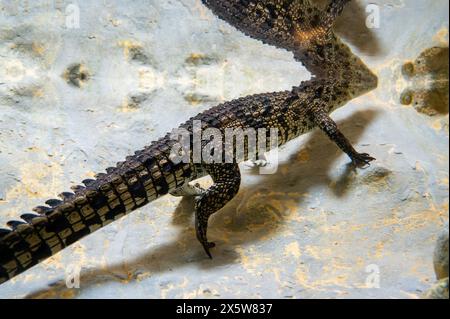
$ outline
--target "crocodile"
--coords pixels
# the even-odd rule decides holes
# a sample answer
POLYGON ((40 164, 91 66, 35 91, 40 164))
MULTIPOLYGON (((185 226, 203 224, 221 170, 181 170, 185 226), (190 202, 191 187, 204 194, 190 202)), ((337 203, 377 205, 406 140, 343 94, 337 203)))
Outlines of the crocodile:
MULTIPOLYGON (((295 60, 303 64, 312 73, 312 78, 287 91, 258 94, 244 97, 218 105, 190 119, 179 127, 188 131, 192 145, 194 130, 194 121, 201 121, 202 129, 215 128, 222 132, 231 128, 277 128, 278 140, 276 148, 318 127, 347 154, 356 168, 364 168, 375 159, 368 154, 357 152, 330 116, 331 113, 351 100, 369 92, 377 87, 378 79, 370 70, 333 31, 334 22, 350 0, 331 0, 322 7, 307 0, 202 0, 203 4, 218 17, 248 36, 267 44, 292 52, 295 60)), ((230 162, 194 162, 191 148, 188 161, 175 161, 171 156, 178 141, 169 134, 129 156, 125 160, 77 186, 72 187, 72 192, 64 192, 59 195, 60 199, 48 199, 44 205, 33 209, 35 213, 22 214, 21 220, 8 221, 8 228, 0 229, 0 284, 7 281, 86 236, 131 212, 167 194, 195 197, 195 234, 209 258, 211 249, 215 244, 207 239, 208 218, 223 207, 238 193, 241 180, 239 161, 236 157, 230 162), (212 178, 213 184, 205 190, 194 184, 197 179, 208 175, 212 178)), ((252 151, 246 148, 244 160, 249 158, 252 151)))

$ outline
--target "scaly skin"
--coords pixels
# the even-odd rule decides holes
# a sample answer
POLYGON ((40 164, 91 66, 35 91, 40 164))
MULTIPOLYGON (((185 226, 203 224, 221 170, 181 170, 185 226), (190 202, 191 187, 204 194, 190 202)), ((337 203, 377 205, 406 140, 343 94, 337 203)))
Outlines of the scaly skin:
MULTIPOLYGON (((332 30, 332 24, 349 0, 332 0, 324 12, 305 0, 273 0, 259 1, 237 0, 203 0, 204 4, 218 16, 249 36, 274 46, 293 52, 295 59, 303 63, 314 76, 312 80, 303 83, 289 91, 253 95, 222 104, 198 115, 181 126, 190 132, 192 143, 193 129, 193 120, 202 120, 203 129, 210 127, 217 128, 224 134, 226 128, 277 128, 279 133, 279 146, 318 126, 351 158, 356 167, 364 166, 374 159, 367 154, 359 154, 339 130, 329 114, 352 99, 368 92, 377 86, 377 80, 360 59, 353 55, 350 49, 338 39, 332 30)), ((211 258, 210 249, 214 244, 207 241, 206 232, 209 217, 229 202, 238 192, 241 179, 237 160, 228 164, 194 164, 190 153, 191 162, 176 164, 171 157, 171 149, 177 142, 168 135, 131 156, 114 168, 107 169, 107 173, 98 175, 95 180, 82 181, 86 186, 76 186, 73 193, 63 193, 60 200, 46 201, 47 206, 36 207, 37 215, 29 214, 21 215, 25 222, 12 221, 7 224, 11 229, 0 229, 0 283, 8 280, 87 235, 132 211, 168 193, 196 195, 195 214, 196 235, 206 252, 211 258), (209 174, 215 183, 205 191, 187 184, 209 174)), ((245 159, 250 155, 246 149, 245 159)))

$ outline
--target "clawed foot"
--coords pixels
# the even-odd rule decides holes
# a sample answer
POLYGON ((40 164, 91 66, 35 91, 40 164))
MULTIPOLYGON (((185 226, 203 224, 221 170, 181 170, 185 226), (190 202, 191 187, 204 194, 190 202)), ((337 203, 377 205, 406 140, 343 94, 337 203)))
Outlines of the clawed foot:
POLYGON ((215 247, 215 243, 213 242, 204 242, 206 243, 202 243, 204 249, 209 258, 212 259, 212 256, 209 250, 210 248, 214 248, 215 247))
POLYGON ((370 154, 364 153, 357 153, 353 156, 352 157, 352 164, 357 168, 365 168, 368 166, 370 166, 370 162, 377 160, 369 155, 370 154))

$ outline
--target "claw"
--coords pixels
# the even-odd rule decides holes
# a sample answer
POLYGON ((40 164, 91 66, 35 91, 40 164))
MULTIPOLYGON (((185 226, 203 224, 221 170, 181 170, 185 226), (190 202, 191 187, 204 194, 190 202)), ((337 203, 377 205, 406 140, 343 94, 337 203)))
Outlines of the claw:
POLYGON ((206 243, 202 243, 202 245, 206 253, 210 259, 213 259, 209 249, 215 247, 215 243, 213 242, 204 242, 206 243))
POLYGON ((352 158, 352 162, 355 167, 360 168, 365 168, 368 166, 370 166, 370 162, 377 160, 369 155, 370 154, 364 153, 356 153, 352 158))

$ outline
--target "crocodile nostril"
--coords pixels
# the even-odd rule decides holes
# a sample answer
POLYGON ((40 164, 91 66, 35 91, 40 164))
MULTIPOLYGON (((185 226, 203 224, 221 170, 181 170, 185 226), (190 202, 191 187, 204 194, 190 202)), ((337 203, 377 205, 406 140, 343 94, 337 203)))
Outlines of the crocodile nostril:
POLYGON ((404 75, 409 77, 414 76, 415 68, 413 63, 409 62, 405 64, 404 63, 402 70, 402 71, 404 75))
POLYGON ((405 78, 408 82, 408 88, 401 94, 400 99, 401 104, 406 105, 412 105, 419 112, 430 116, 442 114, 448 114, 449 110, 448 98, 449 94, 448 83, 448 71, 449 47, 433 47, 423 51, 415 61, 405 63, 402 67, 402 72, 405 78))
POLYGON ((404 105, 411 105, 413 102, 413 93, 411 91, 407 91, 403 93, 402 92, 401 100, 401 104, 404 105))

